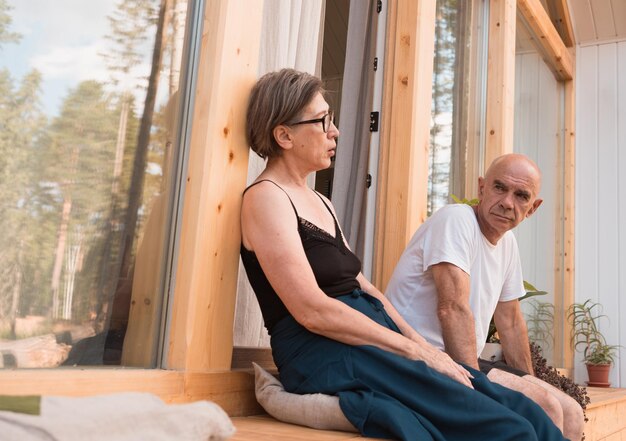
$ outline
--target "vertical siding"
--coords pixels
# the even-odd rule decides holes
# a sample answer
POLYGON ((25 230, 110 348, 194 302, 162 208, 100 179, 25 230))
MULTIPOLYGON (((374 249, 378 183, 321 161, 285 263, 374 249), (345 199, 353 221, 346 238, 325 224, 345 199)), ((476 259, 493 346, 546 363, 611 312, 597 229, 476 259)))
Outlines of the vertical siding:
MULTIPOLYGON (((617 114, 618 170, 622 172, 618 174, 618 227, 626 223, 626 203, 624 199, 626 195, 626 83, 626 41, 617 44, 617 103, 618 107, 617 114)), ((617 343, 623 346, 620 351, 619 363, 615 373, 622 387, 626 386, 626 342, 626 325, 621 324, 626 317, 626 300, 624 296, 626 289, 626 231, 621 231, 617 238, 619 256, 618 265, 618 286, 614 293, 614 295, 618 302, 618 319, 611 324, 619 331, 619 339, 617 343)))
MULTIPOLYGON (((619 300, 626 287, 626 202, 622 200, 626 193, 626 150, 626 77, 626 42, 588 46, 577 49, 577 93, 576 230, 576 301, 581 302, 590 299, 601 303, 607 319, 601 323, 601 328, 610 344, 626 345, 626 328, 620 326, 620 321, 626 318, 626 300, 619 300)), ((622 379, 626 373, 626 354, 623 348, 609 379, 615 387, 623 384, 622 379)), ((586 371, 577 354, 576 380, 581 382, 587 380, 586 371)))
MULTIPOLYGON (((626 223, 626 204, 624 200, 626 193, 626 80, 626 41, 617 44, 617 144, 618 172, 618 182, 617 187, 618 205, 618 227, 626 223)), ((626 326, 621 324, 626 317, 626 300, 624 296, 626 289, 626 231, 620 231, 617 238, 618 247, 618 285, 614 295, 618 302, 617 310, 619 314, 617 320, 612 323, 619 331, 619 339, 617 343, 623 346, 620 350, 619 363, 614 375, 618 375, 619 381, 622 387, 626 386, 626 342, 626 326)))
MULTIPOLYGON (((528 156, 536 162, 542 171, 542 183, 541 196, 544 202, 535 215, 521 223, 515 230, 521 255, 524 278, 538 288, 548 291, 548 295, 537 300, 548 302, 554 302, 555 249, 554 251, 558 202, 560 197, 558 190, 557 162, 560 152, 558 141, 560 99, 559 94, 559 85, 546 65, 536 53, 519 54, 516 59, 514 151, 528 156)), ((552 357, 552 347, 544 346, 544 354, 549 361, 552 357)), ((530 313, 533 308, 525 301, 522 305, 525 313, 530 313)))

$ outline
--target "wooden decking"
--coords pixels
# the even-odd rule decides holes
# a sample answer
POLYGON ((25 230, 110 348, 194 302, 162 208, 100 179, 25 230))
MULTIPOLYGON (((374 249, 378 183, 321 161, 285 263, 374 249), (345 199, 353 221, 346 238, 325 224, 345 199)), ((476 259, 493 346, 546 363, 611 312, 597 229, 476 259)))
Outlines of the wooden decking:
POLYGON ((589 420, 586 425, 585 433, 586 435, 586 441, 626 441, 626 389, 608 388, 596 388, 588 387, 588 391, 591 401, 587 409, 587 416, 589 420))
MULTIPOLYGON (((308 440, 319 441, 373 440, 373 438, 365 438, 353 433, 330 431, 323 431, 279 422, 265 414, 260 416, 240 417, 232 418, 238 432, 230 440, 235 441, 303 441, 308 440)), ((626 389, 588 388, 588 393, 591 399, 587 409, 588 422, 585 429, 586 441, 626 441, 626 389)))
POLYGON ((332 431, 324 431, 280 422, 266 415, 243 417, 232 418, 238 432, 228 441, 302 441, 306 440, 323 441, 369 440, 375 440, 372 438, 365 438, 355 433, 332 431))

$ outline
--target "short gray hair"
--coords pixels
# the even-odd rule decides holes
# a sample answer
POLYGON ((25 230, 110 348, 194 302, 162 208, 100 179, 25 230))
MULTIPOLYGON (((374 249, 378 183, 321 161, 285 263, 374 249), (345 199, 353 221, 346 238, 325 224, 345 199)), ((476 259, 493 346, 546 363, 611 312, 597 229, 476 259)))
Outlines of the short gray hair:
POLYGON ((248 105, 246 117, 246 133, 247 141, 251 149, 263 158, 270 158, 282 155, 282 150, 274 138, 273 129, 279 125, 294 122, 311 102, 318 93, 325 93, 320 79, 308 73, 285 68, 279 71, 267 73, 260 78, 252 89, 248 105))

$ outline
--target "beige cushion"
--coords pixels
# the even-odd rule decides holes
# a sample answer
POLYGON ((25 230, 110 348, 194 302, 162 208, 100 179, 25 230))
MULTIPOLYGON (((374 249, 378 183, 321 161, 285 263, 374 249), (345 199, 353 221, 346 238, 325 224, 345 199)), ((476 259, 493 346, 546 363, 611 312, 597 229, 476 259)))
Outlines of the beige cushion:
POLYGON ((6 411, 0 411, 0 440, 41 441, 59 440, 66 441, 135 441, 139 440, 160 441, 225 441, 235 433, 235 427, 225 411, 215 403, 208 401, 199 401, 181 404, 166 404, 155 394, 131 392, 79 397, 42 396, 40 406, 40 416, 6 411))
POLYGON ((335 430, 353 432, 358 432, 356 428, 349 422, 341 410, 338 397, 324 394, 294 394, 285 391, 280 381, 257 364, 253 362, 255 373, 255 392, 257 400, 268 414, 281 421, 324 430, 335 430))

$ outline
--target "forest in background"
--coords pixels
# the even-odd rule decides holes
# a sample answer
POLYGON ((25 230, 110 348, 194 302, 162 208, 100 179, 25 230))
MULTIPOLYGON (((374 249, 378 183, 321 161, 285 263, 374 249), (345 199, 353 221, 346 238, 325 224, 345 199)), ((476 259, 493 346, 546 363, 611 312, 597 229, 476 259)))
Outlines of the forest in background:
MULTIPOLYGON (((96 333, 105 331, 109 324, 113 298, 132 276, 135 254, 142 230, 156 197, 166 193, 175 139, 175 114, 171 108, 176 102, 180 73, 186 9, 186 0, 124 0, 117 3, 113 14, 108 17, 110 51, 100 55, 110 74, 108 82, 82 81, 67 92, 57 116, 49 117, 43 112, 41 104, 43 77, 34 69, 21 78, 13 78, 9 69, 0 69, 0 232, 0 340, 13 340, 53 331, 59 322, 87 325, 96 333), (124 87, 134 68, 143 63, 150 69, 139 78, 145 100, 138 103, 136 91, 124 87), (19 326, 25 317, 37 317, 37 327, 19 326)), ((20 35, 12 30, 11 6, 4 0, 0 0, 0 56, 5 45, 20 44, 20 35)))

